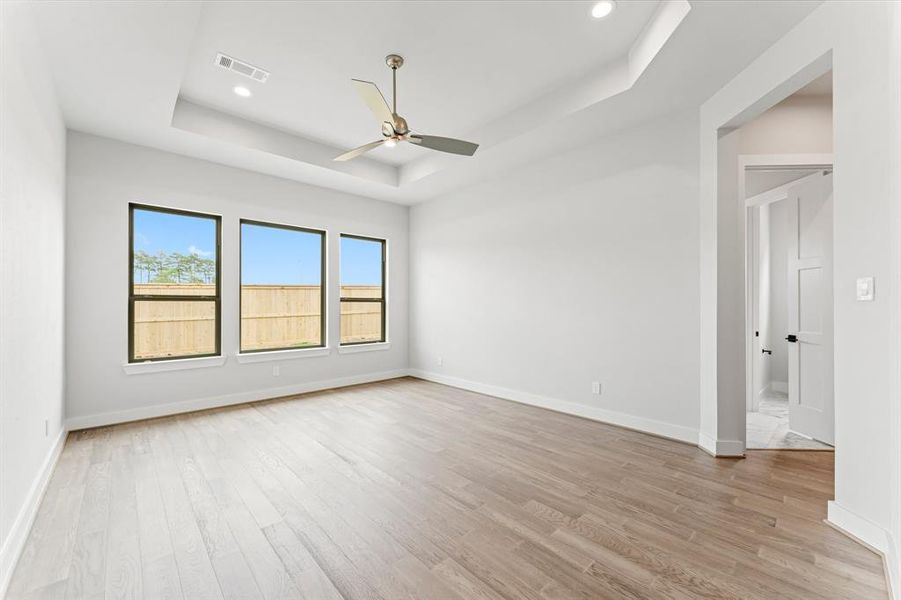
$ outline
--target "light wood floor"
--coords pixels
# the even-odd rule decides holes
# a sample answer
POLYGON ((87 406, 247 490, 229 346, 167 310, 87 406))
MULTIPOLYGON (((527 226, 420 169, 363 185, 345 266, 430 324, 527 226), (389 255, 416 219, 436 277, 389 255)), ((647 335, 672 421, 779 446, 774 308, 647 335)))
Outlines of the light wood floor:
POLYGON ((410 378, 75 433, 68 440, 11 585, 10 598, 300 598, 329 599, 674 598, 887 598, 880 558, 821 522, 832 493, 833 454, 821 452, 754 452, 743 460, 713 459, 694 447, 410 378))

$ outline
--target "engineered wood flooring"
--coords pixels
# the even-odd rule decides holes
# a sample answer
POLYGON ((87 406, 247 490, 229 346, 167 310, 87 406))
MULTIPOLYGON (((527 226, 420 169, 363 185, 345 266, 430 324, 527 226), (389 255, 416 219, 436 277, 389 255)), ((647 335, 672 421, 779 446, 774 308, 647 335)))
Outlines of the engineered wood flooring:
POLYGON ((744 598, 757 599, 887 598, 881 558, 822 522, 833 491, 833 453, 756 451, 743 460, 715 459, 689 445, 410 378, 71 433, 56 468, 9 589, 9 598, 278 599, 547 599, 744 598))

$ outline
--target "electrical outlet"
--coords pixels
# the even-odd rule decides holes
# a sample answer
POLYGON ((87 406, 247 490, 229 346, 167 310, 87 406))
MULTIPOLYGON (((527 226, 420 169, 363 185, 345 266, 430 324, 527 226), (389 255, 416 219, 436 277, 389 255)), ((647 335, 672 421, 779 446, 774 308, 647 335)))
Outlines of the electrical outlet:
POLYGON ((592 382, 592 393, 596 395, 601 395, 602 391, 602 387, 600 382, 592 382))
POLYGON ((443 366, 443 357, 439 356, 437 359, 437 365, 439 366, 443 366))
POLYGON ((272 374, 276 377, 280 376, 280 368, 277 364, 276 366, 273 366, 272 374))

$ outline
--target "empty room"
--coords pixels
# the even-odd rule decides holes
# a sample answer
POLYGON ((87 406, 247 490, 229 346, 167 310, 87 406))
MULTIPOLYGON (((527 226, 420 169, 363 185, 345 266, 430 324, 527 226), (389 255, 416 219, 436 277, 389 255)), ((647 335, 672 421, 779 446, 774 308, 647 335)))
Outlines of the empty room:
POLYGON ((879 0, 304 1, 232 0, 0 0, 0 599, 554 600, 559 599, 901 599, 901 3, 879 0))

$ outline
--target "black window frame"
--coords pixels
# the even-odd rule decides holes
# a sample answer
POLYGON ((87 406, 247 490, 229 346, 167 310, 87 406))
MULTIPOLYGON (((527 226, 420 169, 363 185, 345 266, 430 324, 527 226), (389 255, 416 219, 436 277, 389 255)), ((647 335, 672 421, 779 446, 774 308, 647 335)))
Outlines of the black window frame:
POLYGON ((221 357, 221 260, 222 216, 218 215, 138 203, 129 203, 128 270, 128 363, 158 362, 196 358, 221 357), (196 218, 212 219, 216 225, 215 296, 179 295, 151 295, 134 293, 134 210, 149 211, 196 218), (184 355, 136 359, 134 355, 135 317, 135 303, 145 301, 202 301, 215 303, 215 349, 213 353, 184 355))
POLYGON ((327 231, 313 228, 261 221, 252 219, 239 219, 239 299, 238 322, 239 337, 238 342, 238 350, 239 354, 296 350, 319 349, 327 347, 327 308, 326 293, 327 271, 326 267, 327 237, 327 231), (293 347, 287 346, 246 350, 242 349, 243 299, 243 228, 245 224, 307 233, 320 234, 320 322, 320 344, 313 346, 293 347))
MULTIPOLYGON (((340 266, 338 279, 339 297, 339 329, 338 334, 339 346, 352 346, 381 343, 385 343, 387 339, 387 251, 388 239, 346 233, 341 233, 339 237, 339 250, 341 239, 348 238, 381 243, 381 298, 357 298, 340 296, 341 287, 340 266), (375 340, 352 342, 341 342, 341 324, 340 319, 341 313, 340 306, 344 301, 353 302, 376 302, 381 304, 381 335, 379 340, 375 340)), ((343 261, 343 257, 339 254, 339 259, 343 261)))

